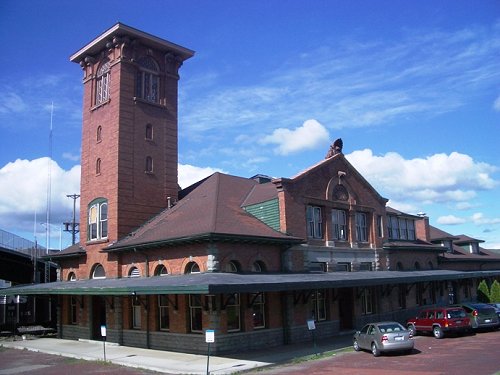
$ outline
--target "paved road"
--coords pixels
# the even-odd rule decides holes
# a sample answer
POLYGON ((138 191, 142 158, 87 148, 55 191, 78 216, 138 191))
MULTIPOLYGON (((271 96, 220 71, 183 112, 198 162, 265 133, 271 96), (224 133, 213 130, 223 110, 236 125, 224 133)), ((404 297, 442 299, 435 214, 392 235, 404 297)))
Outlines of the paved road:
POLYGON ((415 349, 411 355, 389 354, 377 358, 368 352, 355 352, 351 350, 345 350, 327 358, 313 361, 309 361, 297 364, 264 369, 261 373, 268 375, 286 374, 291 375, 295 374, 320 375, 330 374, 341 375, 356 375, 360 374, 371 375, 442 375, 485 375, 500 374, 500 353, 499 349, 500 331, 490 332, 482 332, 474 335, 436 339, 431 336, 416 336, 415 341, 415 349))
MULTIPOLYGON (((413 375, 490 375, 495 374, 500 375, 500 354, 498 347, 500 340, 500 331, 485 332, 463 337, 453 337, 437 340, 430 336, 419 336, 415 338, 415 351, 410 355, 403 355, 391 354, 375 358, 368 352, 355 352, 350 348, 339 351, 329 352, 330 356, 325 358, 255 370, 252 374, 276 375, 281 374, 291 375, 295 374, 320 375, 332 374, 339 375, 394 375, 398 374, 413 375)), ((87 375, 94 374, 147 375, 159 374, 151 371, 126 367, 95 361, 86 361, 24 350, 0 348, 0 375, 16 375, 20 374, 41 375, 87 375)))

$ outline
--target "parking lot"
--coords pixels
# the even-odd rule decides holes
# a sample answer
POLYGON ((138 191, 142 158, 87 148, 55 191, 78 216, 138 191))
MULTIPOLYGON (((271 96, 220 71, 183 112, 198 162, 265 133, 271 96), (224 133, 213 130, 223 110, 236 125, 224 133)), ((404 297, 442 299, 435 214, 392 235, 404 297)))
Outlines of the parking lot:
POLYGON ((485 375, 500 374, 500 358, 498 348, 500 340, 500 331, 487 331, 465 336, 446 337, 442 339, 435 339, 432 335, 420 336, 415 337, 415 348, 411 355, 395 354, 386 354, 376 358, 369 352, 355 352, 351 349, 342 351, 324 359, 265 369, 258 372, 268 374, 305 374, 312 375, 329 374, 352 375, 356 374, 381 375, 403 374, 408 375, 436 375, 440 374, 467 375, 485 375))

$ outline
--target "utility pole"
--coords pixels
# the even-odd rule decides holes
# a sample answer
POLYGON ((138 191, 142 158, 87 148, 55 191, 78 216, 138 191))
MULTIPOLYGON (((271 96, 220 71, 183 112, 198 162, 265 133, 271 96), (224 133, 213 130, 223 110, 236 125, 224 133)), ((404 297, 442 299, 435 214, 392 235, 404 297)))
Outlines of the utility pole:
POLYGON ((81 196, 77 194, 72 194, 70 195, 65 195, 68 197, 73 199, 73 218, 72 222, 67 222, 63 223, 65 226, 64 232, 71 232, 72 234, 72 245, 74 245, 76 241, 75 239, 75 235, 79 232, 78 225, 79 227, 79 223, 76 222, 76 200, 81 196))

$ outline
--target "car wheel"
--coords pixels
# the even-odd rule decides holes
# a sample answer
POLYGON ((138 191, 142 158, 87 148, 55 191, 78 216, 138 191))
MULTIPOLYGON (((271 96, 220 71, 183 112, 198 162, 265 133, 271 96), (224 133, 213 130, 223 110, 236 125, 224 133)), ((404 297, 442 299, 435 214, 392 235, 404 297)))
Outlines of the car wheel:
POLYGON ((374 342, 373 344, 372 342, 371 349, 373 356, 377 357, 380 356, 380 351, 374 342))
POLYGON ((441 339, 443 336, 443 332, 441 328, 442 327, 436 326, 434 327, 433 328, 433 334, 436 339, 441 339))
POLYGON ((356 351, 360 351, 360 349, 359 344, 357 340, 354 340, 353 345, 354 350, 356 351))
POLYGON ((416 328, 414 324, 409 324, 407 327, 409 331, 412 336, 416 336, 417 333, 416 328))

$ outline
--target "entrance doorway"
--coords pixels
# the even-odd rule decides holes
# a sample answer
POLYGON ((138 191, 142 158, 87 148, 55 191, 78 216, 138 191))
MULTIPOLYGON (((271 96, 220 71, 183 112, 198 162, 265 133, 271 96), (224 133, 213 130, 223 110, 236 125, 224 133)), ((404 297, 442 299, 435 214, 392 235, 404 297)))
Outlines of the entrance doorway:
POLYGON ((92 296, 92 326, 91 339, 96 340, 102 340, 101 331, 101 326, 106 324, 106 304, 103 296, 92 296))
POLYGON ((342 288, 338 290, 339 315, 340 325, 340 330, 352 330, 354 327, 353 315, 354 309, 353 302, 354 304, 353 291, 351 288, 342 288))

